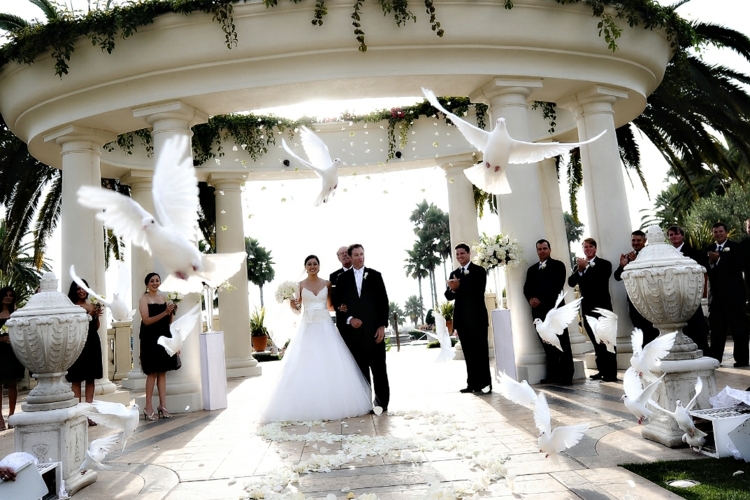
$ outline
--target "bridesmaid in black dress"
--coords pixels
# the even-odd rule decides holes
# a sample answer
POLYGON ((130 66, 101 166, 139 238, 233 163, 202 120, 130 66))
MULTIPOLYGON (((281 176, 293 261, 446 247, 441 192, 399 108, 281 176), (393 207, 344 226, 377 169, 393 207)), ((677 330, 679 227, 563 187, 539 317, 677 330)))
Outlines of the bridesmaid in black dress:
MULTIPOLYGON (((79 357, 68 370, 66 378, 71 384, 74 395, 81 401, 81 385, 85 380, 85 402, 90 403, 94 400, 95 380, 103 377, 102 352, 100 338, 98 332, 102 310, 101 305, 88 302, 88 293, 73 281, 69 289, 68 297, 74 304, 84 308, 91 318, 85 345, 79 357)), ((96 425, 90 419, 88 425, 96 425)), ((83 280, 87 287, 87 281, 83 280)))
POLYGON ((157 409, 160 418, 172 418, 166 408, 166 372, 180 368, 178 353, 174 356, 169 356, 163 347, 157 343, 158 338, 162 336, 171 337, 170 326, 176 306, 172 303, 166 301, 166 297, 157 290, 161 284, 160 276, 156 273, 149 273, 144 280, 147 288, 146 293, 139 299, 139 310, 142 320, 139 336, 140 342, 140 357, 142 372, 147 375, 145 389, 146 395, 144 409, 144 416, 146 420, 155 420, 155 414, 152 403, 154 384, 157 386, 159 398, 157 409))
MULTIPOLYGON (((10 343, 9 335, 5 332, 0 332, 0 392, 3 386, 8 389, 9 405, 9 417, 14 414, 17 401, 17 381, 25 375, 25 367, 19 362, 14 353, 10 343)), ((0 298, 1 302, 0 313, 0 328, 5 324, 15 310, 16 296, 15 292, 11 286, 0 289, 0 298)), ((6 425, 1 411, 0 414, 0 431, 6 430, 6 425)), ((9 424, 7 428, 12 428, 9 424)))

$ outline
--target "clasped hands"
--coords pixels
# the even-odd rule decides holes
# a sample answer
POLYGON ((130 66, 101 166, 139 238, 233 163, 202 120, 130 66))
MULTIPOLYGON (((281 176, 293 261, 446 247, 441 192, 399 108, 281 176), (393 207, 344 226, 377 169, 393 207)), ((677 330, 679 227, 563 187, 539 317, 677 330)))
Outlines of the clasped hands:
POLYGON ((716 251, 708 251, 708 255, 710 264, 714 264, 718 261, 720 257, 720 253, 716 251))
POLYGON ((459 279, 454 277, 447 281, 447 285, 452 291, 456 291, 459 287, 460 285, 460 281, 459 279))
POLYGON ((626 254, 621 254, 620 261, 620 265, 623 266, 627 265, 630 262, 634 260, 637 256, 636 251, 632 251, 626 254))

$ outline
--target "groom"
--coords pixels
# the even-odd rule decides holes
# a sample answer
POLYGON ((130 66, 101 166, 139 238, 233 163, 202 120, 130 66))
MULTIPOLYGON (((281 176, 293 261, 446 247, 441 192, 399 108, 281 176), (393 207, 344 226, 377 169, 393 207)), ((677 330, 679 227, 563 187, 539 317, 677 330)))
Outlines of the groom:
POLYGON ((390 395, 386 365, 386 352, 384 339, 385 329, 388 323, 389 304, 386 289, 380 273, 364 266, 365 255, 363 245, 353 243, 346 251, 352 262, 352 267, 339 275, 333 299, 337 317, 337 326, 364 376, 374 389, 375 395, 374 405, 387 411, 390 395))

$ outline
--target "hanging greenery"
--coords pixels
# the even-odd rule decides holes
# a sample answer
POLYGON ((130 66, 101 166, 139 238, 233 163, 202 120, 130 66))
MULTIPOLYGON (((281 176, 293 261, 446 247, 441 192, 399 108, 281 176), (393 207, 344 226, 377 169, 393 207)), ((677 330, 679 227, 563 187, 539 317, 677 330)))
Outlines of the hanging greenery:
MULTIPOLYGON (((50 51, 55 63, 55 74, 61 77, 69 71, 68 63, 74 50, 74 43, 78 38, 85 37, 108 54, 114 50, 116 36, 124 39, 133 35, 142 27, 151 24, 159 16, 169 13, 189 14, 199 12, 211 14, 223 32, 225 45, 229 49, 237 45, 238 39, 233 16, 233 3, 246 0, 143 0, 101 10, 97 8, 81 14, 62 9, 43 23, 34 22, 20 25, 8 33, 9 42, 0 49, 0 67, 11 61, 30 65, 41 55, 50 51)), ((675 6, 662 6, 651 0, 554 0, 559 4, 574 4, 582 2, 590 6, 594 16, 599 18, 598 31, 612 51, 617 50, 617 40, 623 33, 616 20, 625 20, 630 27, 642 26, 646 29, 664 29, 675 53, 697 44, 695 31, 690 23, 681 18, 675 11, 675 6), (615 14, 605 13, 606 6, 614 10, 615 14)), ((392 14, 398 26, 403 27, 410 21, 417 22, 417 17, 409 8, 408 0, 377 0, 385 15, 392 14)), ((361 24, 363 0, 355 0, 351 17, 355 38, 362 52, 366 51, 365 35, 361 24)), ((437 18, 433 0, 423 0, 431 28, 440 38, 445 34, 437 18)), ((327 10, 324 0, 315 0, 312 25, 322 26, 327 10)), ((507 11, 514 7, 512 0, 499 0, 507 11)), ((268 9, 276 6, 279 0, 262 0, 268 9)), ((291 0, 296 4, 304 0, 291 0)))

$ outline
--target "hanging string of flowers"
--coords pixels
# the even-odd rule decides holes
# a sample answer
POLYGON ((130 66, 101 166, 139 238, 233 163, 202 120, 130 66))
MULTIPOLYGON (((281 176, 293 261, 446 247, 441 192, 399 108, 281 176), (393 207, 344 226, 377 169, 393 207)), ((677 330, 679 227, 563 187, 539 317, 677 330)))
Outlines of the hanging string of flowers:
POLYGON ((501 269, 505 267, 514 268, 518 266, 523 261, 522 256, 522 251, 517 241, 501 233, 494 236, 487 236, 484 232, 478 244, 472 247, 473 260, 475 264, 483 267, 488 272, 496 268, 501 269))

